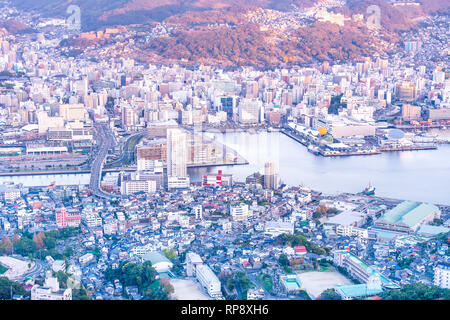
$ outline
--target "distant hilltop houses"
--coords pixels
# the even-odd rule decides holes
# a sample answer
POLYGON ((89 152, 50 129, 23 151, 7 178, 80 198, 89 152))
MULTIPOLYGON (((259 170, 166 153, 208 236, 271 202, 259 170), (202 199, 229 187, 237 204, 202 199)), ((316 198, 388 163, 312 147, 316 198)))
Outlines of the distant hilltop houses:
POLYGON ((420 6, 421 4, 420 2, 413 0, 392 0, 391 3, 394 6, 420 6))
POLYGON ((111 35, 115 35, 117 34, 124 33, 128 30, 125 27, 121 26, 122 27, 112 28, 107 28, 103 31, 93 31, 85 33, 81 33, 80 38, 86 40, 94 40, 105 39, 110 38, 111 35))

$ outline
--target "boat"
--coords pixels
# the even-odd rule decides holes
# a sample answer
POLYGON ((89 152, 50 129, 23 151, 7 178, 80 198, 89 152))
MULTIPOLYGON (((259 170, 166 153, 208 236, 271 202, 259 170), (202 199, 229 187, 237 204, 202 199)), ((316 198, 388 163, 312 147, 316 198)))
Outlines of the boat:
POLYGON ((373 195, 375 194, 375 190, 376 188, 372 186, 371 185, 369 182, 369 186, 365 188, 362 192, 363 195, 373 195))
POLYGON ((316 146, 310 144, 307 149, 307 150, 315 155, 319 155, 319 148, 316 146))

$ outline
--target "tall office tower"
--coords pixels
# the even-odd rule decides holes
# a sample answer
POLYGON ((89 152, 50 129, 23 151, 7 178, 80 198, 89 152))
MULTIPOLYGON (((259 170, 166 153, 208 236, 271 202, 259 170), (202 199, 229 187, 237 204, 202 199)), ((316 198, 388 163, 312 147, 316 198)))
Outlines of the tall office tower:
POLYGON ((249 81, 245 82, 245 97, 248 98, 257 98, 258 96, 258 91, 259 89, 258 82, 254 81, 249 81))
POLYGON ((187 136, 184 132, 179 129, 167 129, 167 167, 168 187, 169 189, 178 188, 185 188, 189 187, 189 178, 187 174, 187 162, 188 158, 187 147, 187 136))
POLYGON ((122 123, 123 127, 128 128, 132 127, 136 125, 138 120, 137 114, 134 109, 130 106, 123 106, 122 109, 122 123))
POLYGON ((201 123, 197 123, 195 124, 194 125, 193 140, 194 146, 193 163, 197 163, 201 162, 202 158, 201 155, 203 147, 203 143, 204 139, 203 138, 202 125, 201 123))
POLYGON ((258 123, 260 120, 260 114, 262 106, 262 102, 258 99, 242 99, 239 105, 239 122, 242 123, 258 123))
POLYGON ((264 186, 267 189, 278 189, 279 185, 279 178, 278 167, 276 163, 272 162, 269 162, 265 163, 264 186))

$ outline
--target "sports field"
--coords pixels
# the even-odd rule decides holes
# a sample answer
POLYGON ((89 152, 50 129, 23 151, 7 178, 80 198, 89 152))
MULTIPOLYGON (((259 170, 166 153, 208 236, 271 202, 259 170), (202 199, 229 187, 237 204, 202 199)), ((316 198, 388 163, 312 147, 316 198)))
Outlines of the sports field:
POLYGON ((338 285, 343 285, 352 284, 352 282, 344 276, 336 271, 317 272, 307 272, 299 274, 299 279, 300 277, 302 287, 305 289, 312 299, 317 298, 321 293, 327 289, 333 288, 338 285))
POLYGON ((193 280, 176 279, 172 279, 170 281, 174 288, 174 292, 171 297, 176 300, 212 300, 209 296, 201 287, 199 283, 193 280))

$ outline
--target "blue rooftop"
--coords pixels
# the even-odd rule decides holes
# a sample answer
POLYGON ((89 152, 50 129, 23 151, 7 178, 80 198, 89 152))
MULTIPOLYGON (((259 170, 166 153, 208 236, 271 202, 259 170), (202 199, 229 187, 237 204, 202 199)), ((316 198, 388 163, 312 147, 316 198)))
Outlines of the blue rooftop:
POLYGON ((340 285, 335 287, 336 291, 340 291, 347 297, 358 297, 374 295, 378 294, 382 292, 382 289, 378 287, 371 287, 366 284, 358 284, 354 285, 340 285))

